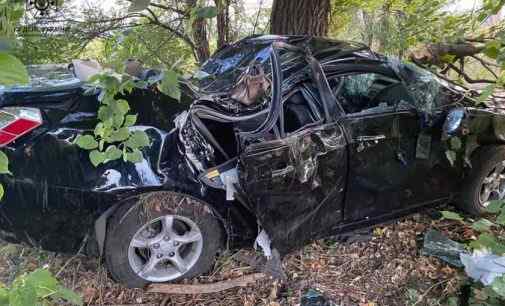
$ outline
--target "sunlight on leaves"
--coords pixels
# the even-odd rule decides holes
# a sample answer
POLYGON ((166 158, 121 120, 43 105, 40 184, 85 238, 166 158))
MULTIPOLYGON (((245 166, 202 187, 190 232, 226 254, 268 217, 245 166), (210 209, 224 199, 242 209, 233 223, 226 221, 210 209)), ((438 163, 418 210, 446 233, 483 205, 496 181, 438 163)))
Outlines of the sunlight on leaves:
POLYGON ((5 52, 0 52, 0 85, 6 85, 4 86, 15 85, 21 85, 29 83, 29 77, 28 72, 26 68, 20 60, 13 56, 5 52))

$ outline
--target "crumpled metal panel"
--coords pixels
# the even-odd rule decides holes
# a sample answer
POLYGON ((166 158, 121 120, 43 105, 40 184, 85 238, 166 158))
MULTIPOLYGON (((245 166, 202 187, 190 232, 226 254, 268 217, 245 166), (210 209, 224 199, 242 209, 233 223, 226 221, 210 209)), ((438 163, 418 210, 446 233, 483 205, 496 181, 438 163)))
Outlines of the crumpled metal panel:
POLYGON ((342 220, 342 210, 347 170, 347 154, 345 138, 339 124, 334 124, 307 129, 280 140, 264 142, 249 146, 245 152, 241 155, 239 164, 240 182, 250 201, 252 210, 257 216, 259 225, 266 230, 272 241, 273 247, 283 253, 300 246, 306 241, 322 235, 335 226, 342 220))

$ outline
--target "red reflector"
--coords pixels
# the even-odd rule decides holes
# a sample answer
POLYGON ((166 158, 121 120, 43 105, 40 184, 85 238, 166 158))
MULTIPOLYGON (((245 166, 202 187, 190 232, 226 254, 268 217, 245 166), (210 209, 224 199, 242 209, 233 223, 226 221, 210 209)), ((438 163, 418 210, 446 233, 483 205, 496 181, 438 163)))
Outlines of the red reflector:
POLYGON ((25 119, 21 118, 20 118, 10 124, 1 130, 5 132, 17 135, 21 135, 30 130, 40 125, 40 123, 25 119))
POLYGON ((0 146, 6 145, 7 144, 14 140, 18 136, 11 134, 5 133, 0 131, 0 146))

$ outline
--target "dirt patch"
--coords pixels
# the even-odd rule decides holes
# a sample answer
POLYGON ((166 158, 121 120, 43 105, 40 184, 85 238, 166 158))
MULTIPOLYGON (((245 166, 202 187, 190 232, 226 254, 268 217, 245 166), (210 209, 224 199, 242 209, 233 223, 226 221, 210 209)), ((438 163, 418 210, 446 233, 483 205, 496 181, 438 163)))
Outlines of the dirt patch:
MULTIPOLYGON (((5 243, 0 246, 0 282, 10 283, 16 275, 43 266, 48 266, 68 288, 74 289, 81 294, 88 305, 123 305, 127 304, 164 305, 297 305, 305 291, 311 287, 322 292, 338 305, 346 306, 381 305, 393 306, 400 305, 443 305, 446 297, 456 295, 461 283, 457 270, 434 258, 419 255, 423 233, 430 227, 443 231, 451 237, 456 239, 472 235, 453 222, 433 220, 426 214, 419 214, 388 225, 374 228, 371 238, 366 241, 347 243, 334 239, 319 240, 298 251, 293 252, 283 260, 283 265, 288 277, 287 283, 280 284, 271 280, 260 281, 256 285, 243 288, 237 288, 215 294, 166 296, 159 294, 149 294, 140 289, 126 289, 115 283, 110 279, 103 264, 99 259, 80 256, 67 256, 5 243)), ((237 259, 245 254, 253 256, 255 251, 248 249, 225 253, 221 256, 210 275, 194 280, 190 283, 206 283, 223 280, 255 272, 252 268, 237 259)))

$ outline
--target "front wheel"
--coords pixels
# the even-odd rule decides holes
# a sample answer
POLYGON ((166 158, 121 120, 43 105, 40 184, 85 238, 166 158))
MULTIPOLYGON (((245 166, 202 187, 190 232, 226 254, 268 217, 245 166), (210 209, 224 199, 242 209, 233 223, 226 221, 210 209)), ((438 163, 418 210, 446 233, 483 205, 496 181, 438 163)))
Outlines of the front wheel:
POLYGON ((460 208, 473 215, 481 215, 485 213, 485 209, 489 205, 490 201, 497 200, 501 200, 505 199, 505 146, 487 146, 479 149, 475 153, 471 162, 472 168, 464 183, 461 195, 460 208))
POLYGON ((201 201, 182 194, 167 192, 149 194, 132 205, 121 207, 111 221, 105 247, 106 263, 113 278, 129 287, 142 287, 149 283, 160 282, 172 282, 201 275, 209 270, 213 266, 216 255, 223 245, 223 229, 219 221, 208 207, 201 201))

